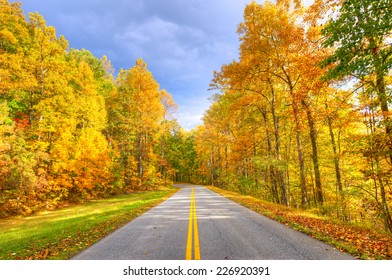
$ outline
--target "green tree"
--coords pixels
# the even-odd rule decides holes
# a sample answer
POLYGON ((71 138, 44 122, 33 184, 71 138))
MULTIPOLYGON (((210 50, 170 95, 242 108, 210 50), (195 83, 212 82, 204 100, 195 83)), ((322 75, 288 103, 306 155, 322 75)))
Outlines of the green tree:
MULTIPOLYGON (((392 57, 391 33, 392 29, 392 0, 363 0, 359 1, 351 0, 345 0, 342 4, 337 16, 330 20, 323 30, 325 38, 324 47, 334 47, 334 53, 321 63, 321 67, 329 67, 324 79, 340 79, 353 77, 361 83, 364 90, 360 93, 368 96, 376 95, 373 104, 379 106, 381 114, 378 118, 385 131, 385 137, 378 138, 379 143, 377 148, 376 163, 380 163, 378 156, 382 156, 389 160, 389 165, 392 165, 392 124, 389 107, 392 100, 387 80, 391 73, 392 57)), ((382 173, 378 167, 375 174, 379 179, 381 202, 381 212, 384 219, 386 228, 392 231, 392 219, 388 205, 388 198, 382 173)), ((375 137, 375 130, 371 129, 371 137, 375 137)), ((369 154, 374 156, 373 152, 369 154)))
POLYGON ((391 101, 391 94, 387 87, 386 77, 390 74, 392 63, 392 46, 391 42, 392 18, 392 0, 347 0, 342 3, 338 18, 330 20, 322 32, 325 37, 324 47, 335 47, 334 53, 321 63, 322 67, 329 67, 325 79, 338 79, 352 76, 370 85, 377 93, 379 106, 383 115, 383 121, 388 140, 387 143, 389 147, 389 156, 392 162, 392 124, 388 106, 391 101))

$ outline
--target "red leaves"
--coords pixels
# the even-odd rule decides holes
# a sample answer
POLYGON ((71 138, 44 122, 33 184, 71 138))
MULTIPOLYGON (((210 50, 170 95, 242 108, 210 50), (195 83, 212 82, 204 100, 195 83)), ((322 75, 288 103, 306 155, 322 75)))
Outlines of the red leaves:
POLYGON ((30 124, 28 119, 28 115, 23 113, 18 113, 14 120, 16 124, 16 129, 19 130, 23 130, 27 128, 30 124))

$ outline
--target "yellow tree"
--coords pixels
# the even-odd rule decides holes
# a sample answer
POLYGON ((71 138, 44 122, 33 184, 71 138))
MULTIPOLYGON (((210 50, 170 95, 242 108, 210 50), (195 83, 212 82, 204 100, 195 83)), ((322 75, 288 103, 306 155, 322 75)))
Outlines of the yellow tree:
POLYGON ((28 65, 25 55, 25 52, 30 43, 29 29, 28 24, 25 19, 19 3, 18 2, 10 4, 8 0, 1 0, 0 3, 0 85, 1 83, 0 92, 1 98, 5 97, 10 101, 15 100, 20 101, 23 97, 17 95, 16 90, 30 86, 34 83, 32 77, 26 69, 28 65))
MULTIPOLYGON (((279 89, 287 92, 291 98, 296 134, 298 157, 300 172, 300 182, 302 193, 302 204, 304 208, 307 204, 307 193, 305 175, 305 162, 301 136, 302 126, 300 116, 300 94, 296 89, 301 75, 297 65, 298 55, 302 49, 304 33, 302 29, 297 26, 294 16, 283 8, 267 2, 262 6, 253 2, 245 8, 244 17, 244 22, 239 25, 238 31, 241 43, 240 50, 240 61, 223 67, 221 73, 216 73, 213 85, 227 86, 245 92, 254 91, 269 104, 268 112, 271 112, 274 125, 275 137, 276 157, 280 159, 280 140, 279 125, 276 108, 276 94, 279 89)), ((279 176, 282 193, 282 202, 287 205, 286 187, 282 176, 279 176)))
POLYGON ((303 107, 306 114, 312 149, 312 157, 315 181, 315 190, 317 202, 323 204, 323 197, 320 170, 318 160, 317 136, 316 132, 312 100, 312 95, 316 95, 324 85, 318 82, 323 72, 317 66, 321 52, 316 44, 311 44, 318 35, 301 21, 303 14, 301 7, 298 2, 292 10, 286 8, 292 1, 280 1, 277 6, 267 2, 263 7, 252 2, 245 11, 245 22, 239 28, 242 42, 241 49, 244 55, 253 57, 253 71, 264 77, 270 75, 263 79, 271 82, 271 76, 273 79, 271 85, 280 83, 289 95, 294 119, 300 176, 302 199, 302 206, 306 208, 307 196, 305 164, 305 157, 303 147, 303 140, 301 135, 304 128, 301 111, 303 107))
POLYGON ((135 66, 128 70, 121 70, 116 81, 118 85, 118 93, 114 97, 112 102, 117 113, 112 115, 111 122, 117 132, 118 149, 121 151, 121 159, 124 170, 125 181, 127 185, 134 185, 135 188, 147 187, 152 184, 159 176, 156 168, 156 164, 159 160, 153 149, 155 143, 159 138, 159 127, 165 116, 165 109, 161 101, 162 93, 159 88, 159 85, 154 78, 151 72, 147 70, 147 65, 142 59, 138 59, 135 66))
POLYGON ((262 5, 253 2, 246 7, 244 13, 244 22, 240 23, 238 30, 240 37, 240 59, 222 67, 220 72, 215 72, 211 87, 222 91, 226 94, 239 93, 253 99, 253 105, 258 106, 261 111, 260 125, 265 127, 267 142, 266 152, 269 156, 271 183, 276 201, 284 204, 288 204, 289 181, 296 177, 289 174, 290 161, 292 157, 288 151, 293 133, 296 145, 298 174, 298 180, 301 191, 301 203, 304 208, 310 204, 309 198, 313 197, 316 204, 323 205, 324 199, 320 162, 320 153, 318 136, 323 120, 317 113, 321 106, 320 99, 328 90, 329 84, 319 79, 325 74, 327 70, 318 68, 318 63, 327 57, 328 53, 321 45, 321 28, 311 24, 318 21, 313 18, 316 12, 311 9, 307 11, 302 7, 300 1, 287 1, 278 1, 276 5, 268 2, 262 5), (309 157, 313 166, 313 174, 310 174, 307 167, 309 157), (310 144, 310 149, 306 149, 308 140, 310 144), (279 196, 275 195, 279 189, 279 196), (287 114, 291 111, 291 117, 287 114), (286 162, 286 168, 282 169, 286 162), (309 194, 313 189, 313 195, 309 194))
MULTIPOLYGON (((204 179, 209 183, 219 186, 226 186, 230 183, 235 183, 228 180, 229 176, 228 171, 229 163, 228 159, 230 131, 228 126, 229 122, 228 108, 229 104, 223 101, 221 96, 218 95, 214 97, 215 101, 203 117, 204 126, 198 128, 196 134, 195 141, 198 153, 204 179)), ((237 165, 233 163, 233 167, 237 165)))
POLYGON ((160 154, 159 165, 159 170, 160 174, 164 176, 164 178, 168 178, 169 173, 172 173, 172 170, 166 157, 166 153, 167 147, 166 149, 168 138, 172 137, 171 132, 174 129, 179 125, 175 120, 174 115, 177 109, 177 105, 171 95, 164 89, 160 91, 160 101, 163 106, 164 110, 164 118, 161 122, 158 133, 160 138, 159 142, 160 142, 156 149, 155 153, 160 154))
MULTIPOLYGON (((100 82, 97 78, 97 72, 101 71, 103 76, 103 67, 99 60, 89 53, 84 57, 76 58, 70 55, 69 65, 72 65, 72 75, 69 80, 72 86, 76 101, 76 106, 74 112, 75 125, 72 132, 71 142, 72 146, 66 146, 65 149, 69 151, 71 156, 66 160, 69 164, 67 173, 72 181, 72 188, 75 193, 92 197, 102 195, 102 193, 111 181, 111 165, 110 150, 103 132, 107 125, 107 117, 104 97, 100 92, 100 82)), ((57 144, 61 145, 65 142, 62 141, 57 144)), ((80 51, 81 55, 85 51, 80 51)))
POLYGON ((0 0, 0 139, 1 209, 7 209, 4 214, 29 213, 43 207, 56 206, 61 200, 79 200, 122 191, 122 182, 118 175, 121 165, 126 172, 126 179, 134 181, 136 187, 156 185, 160 182, 159 168, 165 157, 156 152, 163 134, 172 127, 164 120, 171 118, 175 104, 170 94, 160 88, 142 60, 138 60, 135 67, 127 71, 121 70, 116 84, 114 80, 114 71, 107 57, 96 58, 87 50, 68 50, 68 43, 63 36, 57 36, 55 28, 47 25, 43 17, 36 13, 30 13, 26 22, 20 3, 11 3, 7 0, 0 0), (121 164, 114 161, 119 157, 121 164))
POLYGON ((26 102, 28 105, 28 113, 30 125, 29 136, 33 140, 30 144, 37 154, 41 155, 37 165, 44 170, 49 182, 49 186, 45 189, 47 193, 47 199, 52 201, 55 205, 59 200, 66 199, 68 194, 68 190, 72 188, 72 184, 67 173, 71 151, 69 149, 72 145, 73 137, 72 133, 76 125, 76 107, 77 103, 72 86, 68 83, 70 68, 66 61, 66 52, 68 44, 64 37, 57 37, 55 28, 51 26, 47 26, 45 20, 37 13, 29 14, 30 25, 31 43, 28 55, 29 69, 34 76, 36 83, 32 86, 26 89, 28 96, 26 102))

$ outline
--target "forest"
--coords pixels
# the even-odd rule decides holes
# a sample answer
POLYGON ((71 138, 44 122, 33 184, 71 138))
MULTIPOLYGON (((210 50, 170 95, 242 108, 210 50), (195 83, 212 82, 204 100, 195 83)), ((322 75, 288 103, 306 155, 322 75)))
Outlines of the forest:
POLYGON ((244 194, 248 194, 290 207, 314 210, 319 214, 329 216, 344 222, 361 224, 392 231, 391 209, 392 205, 392 123, 390 110, 392 85, 391 73, 392 57, 392 4, 390 0, 339 1, 319 0, 308 8, 302 7, 300 1, 281 1, 259 4, 254 1, 245 8, 243 21, 239 25, 237 31, 240 43, 239 58, 225 65, 215 72, 210 88, 216 92, 211 106, 204 116, 204 124, 196 130, 195 141, 200 174, 204 182, 244 194))
POLYGON ((203 124, 190 131, 183 130, 175 118, 176 104, 170 94, 159 85, 143 60, 139 58, 133 68, 114 71, 108 57, 97 58, 90 51, 70 49, 66 38, 57 35, 54 27, 48 26, 41 15, 34 13, 25 18, 20 3, 11 3, 7 0, 0 1, 0 218, 16 215, 27 215, 40 210, 135 191, 151 190, 177 182, 208 184, 290 207, 304 209, 342 221, 392 231, 392 119, 390 108, 392 101, 392 4, 391 0, 316 0, 307 8, 298 0, 282 0, 260 3, 253 1, 245 7, 243 19, 238 26, 239 56, 211 74, 211 105, 203 117, 203 124))
POLYGON ((44 18, 37 13, 32 13, 25 19, 20 3, 11 3, 7 0, 0 0, 0 157, 0 203, 1 217, 21 214, 26 215, 42 209, 52 209, 63 205, 139 190, 147 190, 171 184, 171 170, 165 156, 165 143, 175 124, 172 115, 177 107, 170 94, 160 87, 142 59, 137 60, 135 66, 127 70, 121 69, 115 78, 113 68, 107 57, 97 58, 87 50, 69 49, 67 40, 63 36, 57 37, 55 27, 47 26, 44 18))

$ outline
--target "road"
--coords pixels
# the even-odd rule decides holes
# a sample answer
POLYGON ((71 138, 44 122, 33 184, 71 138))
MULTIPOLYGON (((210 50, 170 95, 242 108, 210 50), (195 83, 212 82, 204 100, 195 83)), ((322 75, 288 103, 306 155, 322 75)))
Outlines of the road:
POLYGON ((330 246, 252 211, 221 196, 202 186, 182 184, 177 186, 182 189, 166 201, 137 218, 93 245, 73 258, 74 259, 107 260, 182 260, 186 259, 219 260, 227 259, 246 260, 310 260, 331 260, 354 259, 352 256, 342 253, 330 246))

